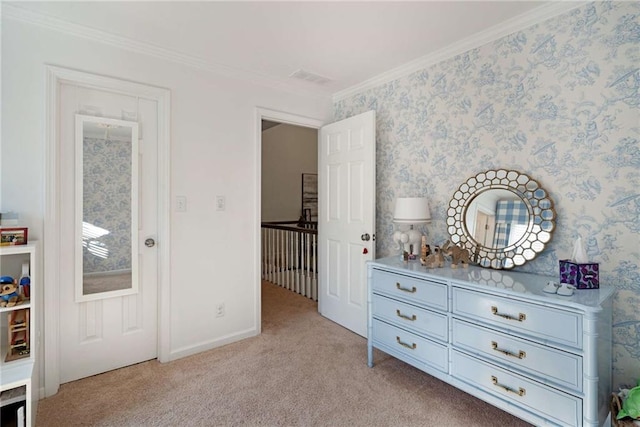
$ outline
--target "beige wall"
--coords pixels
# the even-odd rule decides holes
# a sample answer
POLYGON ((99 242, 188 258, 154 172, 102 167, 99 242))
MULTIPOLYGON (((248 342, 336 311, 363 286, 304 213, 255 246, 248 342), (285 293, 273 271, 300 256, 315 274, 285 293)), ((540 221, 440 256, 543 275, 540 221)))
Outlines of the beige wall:
POLYGON ((317 129, 281 124, 262 132, 262 221, 275 221, 296 220, 301 216, 301 177, 302 173, 317 173, 317 129))

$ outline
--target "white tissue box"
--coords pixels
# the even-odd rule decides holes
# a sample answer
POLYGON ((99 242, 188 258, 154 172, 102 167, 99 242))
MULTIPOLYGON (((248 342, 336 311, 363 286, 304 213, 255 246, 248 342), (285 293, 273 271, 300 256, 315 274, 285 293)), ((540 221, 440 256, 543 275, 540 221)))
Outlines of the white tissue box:
POLYGON ((570 260, 559 260, 560 274, 560 282, 570 284, 574 286, 578 289, 599 289, 599 263, 577 263, 570 260))

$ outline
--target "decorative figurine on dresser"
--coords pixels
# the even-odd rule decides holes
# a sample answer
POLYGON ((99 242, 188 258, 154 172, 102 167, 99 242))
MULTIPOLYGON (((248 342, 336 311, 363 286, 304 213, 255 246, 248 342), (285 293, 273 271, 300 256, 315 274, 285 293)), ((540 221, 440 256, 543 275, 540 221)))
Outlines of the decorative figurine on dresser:
POLYGON ((468 267, 470 255, 468 249, 461 247, 457 245, 452 245, 450 241, 448 241, 443 245, 442 250, 443 254, 451 257, 451 267, 456 268, 460 263, 464 268, 468 267))
POLYGON ((608 418, 611 390, 612 287, 602 286, 560 293, 556 290, 565 287, 556 277, 513 271, 517 267, 535 258, 550 240, 556 224, 554 205, 547 192, 528 176, 512 170, 492 170, 474 175, 455 191, 448 209, 447 226, 451 241, 419 260, 405 262, 396 256, 368 262, 368 366, 374 367, 373 349, 377 348, 501 409, 537 426, 602 426, 608 418), (451 257, 453 248, 463 251, 443 266, 432 257, 436 252, 451 257), (550 281, 557 292, 549 293, 550 281))

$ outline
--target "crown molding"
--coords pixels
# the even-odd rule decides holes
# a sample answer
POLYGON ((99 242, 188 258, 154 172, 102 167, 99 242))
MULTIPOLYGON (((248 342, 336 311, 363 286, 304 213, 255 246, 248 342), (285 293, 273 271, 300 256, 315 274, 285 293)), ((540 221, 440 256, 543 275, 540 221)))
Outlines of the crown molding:
POLYGON ((301 94, 325 99, 330 98, 330 94, 322 90, 289 83, 289 82, 246 70, 208 61, 199 57, 186 54, 149 43, 143 42, 86 26, 70 22, 59 18, 25 9, 12 4, 2 3, 0 12, 3 19, 7 18, 77 37, 137 53, 198 69, 218 75, 249 82, 255 84, 296 94, 301 94))
POLYGON ((383 73, 356 85, 333 94, 332 101, 335 103, 365 91, 393 81, 468 51, 482 46, 503 37, 534 25, 588 3, 587 1, 557 1, 534 9, 524 14, 515 17, 446 47, 383 73))

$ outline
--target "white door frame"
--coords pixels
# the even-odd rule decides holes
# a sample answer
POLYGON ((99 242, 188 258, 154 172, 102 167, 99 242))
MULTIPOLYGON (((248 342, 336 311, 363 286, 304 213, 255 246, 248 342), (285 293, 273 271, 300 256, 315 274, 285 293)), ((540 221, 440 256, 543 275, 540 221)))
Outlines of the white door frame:
POLYGON ((155 100, 158 106, 158 294, 158 361, 163 362, 170 360, 170 207, 170 91, 164 88, 160 88, 118 79, 45 64, 45 88, 46 92, 45 121, 46 169, 44 235, 44 282, 43 290, 44 324, 44 357, 44 398, 57 393, 60 383, 60 326, 59 322, 60 254, 57 243, 61 240, 59 209, 60 188, 59 167, 60 142, 58 136, 58 107, 61 84, 66 84, 119 93, 125 95, 155 100))
POLYGON ((261 261, 261 251, 262 247, 261 242, 261 188, 262 170, 261 166, 262 160, 262 132, 261 123, 263 119, 276 122, 309 128, 318 129, 326 123, 321 120, 297 115, 280 111, 257 107, 256 110, 256 156, 254 160, 254 170, 256 170, 256 192, 255 196, 256 204, 256 208, 254 214, 254 236, 256 236, 256 243, 254 246, 254 261, 256 282, 255 305, 256 333, 261 334, 261 289, 262 277, 261 270, 262 266, 261 261))

